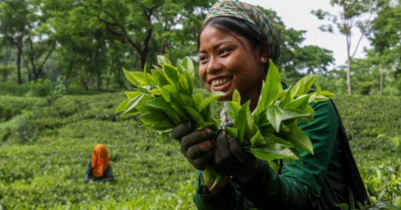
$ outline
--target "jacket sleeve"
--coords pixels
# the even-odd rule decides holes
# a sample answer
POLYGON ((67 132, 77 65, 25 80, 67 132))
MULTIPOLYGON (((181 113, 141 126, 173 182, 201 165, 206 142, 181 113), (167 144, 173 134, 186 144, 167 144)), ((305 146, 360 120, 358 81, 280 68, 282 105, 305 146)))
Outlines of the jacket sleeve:
POLYGON ((198 178, 196 186, 196 190, 195 194, 193 198, 196 205, 199 210, 222 210, 231 209, 232 203, 236 201, 234 200, 236 196, 232 196, 234 192, 232 187, 229 183, 224 187, 223 187, 221 191, 217 193, 211 193, 204 184, 203 181, 202 174, 201 176, 201 171, 198 171, 198 178))
POLYGON ((330 101, 317 103, 312 105, 315 111, 314 117, 311 123, 299 123, 299 127, 310 137, 313 147, 314 155, 299 150, 303 163, 302 165, 299 161, 295 161, 292 165, 285 161, 284 162, 281 175, 278 175, 266 164, 260 172, 249 182, 243 185, 237 184, 239 183, 235 178, 231 179, 233 186, 244 196, 260 209, 266 209, 267 205, 271 209, 311 209, 315 202, 319 198, 327 168, 329 164, 333 151, 338 129, 338 120, 333 107, 330 101))
POLYGON ((90 179, 92 170, 91 169, 91 160, 89 160, 86 166, 86 168, 84 176, 84 181, 86 184, 89 180, 90 179))

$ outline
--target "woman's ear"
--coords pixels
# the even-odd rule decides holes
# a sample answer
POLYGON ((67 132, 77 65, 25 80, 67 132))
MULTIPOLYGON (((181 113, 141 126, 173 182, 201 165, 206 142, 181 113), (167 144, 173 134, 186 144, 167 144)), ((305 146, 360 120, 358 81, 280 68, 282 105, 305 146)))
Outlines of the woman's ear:
POLYGON ((260 46, 258 50, 259 50, 259 55, 261 64, 262 63, 267 63, 269 58, 268 53, 269 55, 268 50, 268 45, 269 44, 265 43, 261 46, 260 46))

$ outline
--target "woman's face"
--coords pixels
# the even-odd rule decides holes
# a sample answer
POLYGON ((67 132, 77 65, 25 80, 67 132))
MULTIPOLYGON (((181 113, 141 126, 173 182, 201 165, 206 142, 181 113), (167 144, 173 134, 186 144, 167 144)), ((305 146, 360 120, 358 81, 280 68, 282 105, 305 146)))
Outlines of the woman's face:
POLYGON ((261 54, 259 49, 254 49, 246 38, 227 32, 223 31, 212 26, 207 26, 202 32, 199 39, 199 58, 200 62, 199 69, 199 74, 204 84, 211 92, 220 91, 224 92, 226 94, 217 100, 231 100, 234 90, 236 89, 240 92, 242 100, 240 101, 243 103, 249 100, 256 104, 259 98, 260 90, 263 78, 264 78, 263 63, 261 60, 261 54))

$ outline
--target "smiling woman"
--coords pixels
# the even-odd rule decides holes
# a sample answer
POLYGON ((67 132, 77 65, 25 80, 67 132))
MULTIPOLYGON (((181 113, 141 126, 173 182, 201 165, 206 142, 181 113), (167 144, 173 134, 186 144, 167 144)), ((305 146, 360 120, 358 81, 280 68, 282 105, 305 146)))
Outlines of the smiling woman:
MULTIPOLYGON (((291 165, 288 161, 283 161, 277 173, 265 162, 248 153, 241 145, 235 137, 228 138, 225 132, 225 127, 229 125, 231 121, 228 114, 228 105, 224 106, 221 114, 222 124, 222 130, 216 135, 208 129, 195 131, 191 123, 181 124, 173 129, 173 137, 180 140, 182 152, 191 164, 200 171, 194 201, 199 209, 337 209, 336 204, 342 204, 355 208, 356 202, 367 203, 367 196, 358 171, 349 148, 346 136, 334 105, 329 100, 318 104, 310 103, 314 110, 314 117, 311 123, 298 122, 298 126, 308 135, 312 142, 314 155, 298 149, 303 163, 295 160, 291 165), (206 165, 211 165, 213 169, 223 175, 217 185, 212 188, 212 183, 203 183, 206 179, 204 171, 206 165)), ((267 16, 256 7, 242 2, 223 0, 213 6, 200 31, 198 37, 199 75, 207 89, 212 92, 220 91, 225 94, 217 99, 223 101, 231 100, 236 89, 240 92, 241 104, 251 101, 250 108, 252 112, 258 103, 264 79, 269 68, 268 59, 276 62, 280 54, 280 48, 277 33, 267 16)), ((288 87, 283 83, 283 90, 288 87)))

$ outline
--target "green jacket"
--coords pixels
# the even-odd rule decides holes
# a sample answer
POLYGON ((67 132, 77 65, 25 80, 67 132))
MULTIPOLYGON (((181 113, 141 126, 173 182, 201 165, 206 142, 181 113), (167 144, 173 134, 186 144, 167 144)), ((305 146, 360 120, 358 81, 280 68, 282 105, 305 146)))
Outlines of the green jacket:
POLYGON ((106 182, 109 181, 114 181, 112 168, 111 164, 109 164, 105 172, 104 171, 104 176, 99 178, 93 176, 92 171, 91 164, 92 160, 90 159, 87 164, 84 176, 84 181, 86 184, 89 180, 96 181, 106 182))
POLYGON ((333 106, 330 101, 311 104, 315 111, 314 117, 311 123, 299 123, 300 128, 309 136, 312 142, 314 151, 314 155, 299 150, 303 164, 296 160, 292 165, 285 161, 281 170, 277 175, 266 163, 263 169, 248 183, 242 186, 235 181, 235 177, 230 179, 231 185, 229 184, 219 193, 211 194, 203 184, 203 180, 200 175, 197 182, 196 192, 194 196, 194 201, 198 208, 203 210, 210 209, 284 209, 289 210, 294 209, 298 210, 303 209, 314 209, 322 203, 320 199, 322 188, 327 182, 331 183, 331 188, 341 204, 348 201, 348 188, 345 184, 342 170, 340 142, 337 135, 339 127, 339 122, 333 106))

